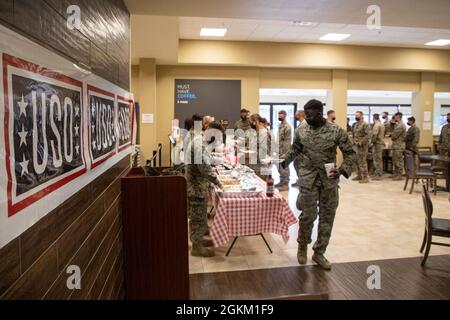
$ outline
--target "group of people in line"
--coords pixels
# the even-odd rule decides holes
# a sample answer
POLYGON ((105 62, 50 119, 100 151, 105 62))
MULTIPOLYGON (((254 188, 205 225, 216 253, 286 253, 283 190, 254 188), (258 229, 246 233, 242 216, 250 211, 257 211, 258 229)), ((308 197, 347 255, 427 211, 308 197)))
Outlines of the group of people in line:
MULTIPOLYGON (((338 186, 340 175, 350 179, 356 165, 357 176, 353 179, 363 183, 368 183, 367 157, 371 147, 374 164, 373 180, 380 180, 383 172, 382 163, 382 154, 385 147, 384 137, 391 137, 394 175, 393 180, 401 180, 404 168, 403 159, 404 150, 417 151, 421 131, 416 125, 414 116, 408 118, 408 131, 402 119, 403 115, 399 111, 390 120, 387 112, 381 113, 382 123, 379 114, 373 114, 373 125, 366 123, 363 112, 355 112, 356 123, 352 126, 348 125, 346 130, 335 124, 336 116, 331 109, 324 118, 324 107, 322 102, 314 99, 306 103, 303 111, 296 111, 295 118, 299 124, 295 130, 292 144, 292 127, 287 120, 287 113, 283 110, 278 113, 279 127, 276 141, 278 157, 284 160, 279 164, 280 181, 276 188, 283 190, 289 189, 289 164, 293 163, 299 179, 292 185, 300 188, 296 205, 301 212, 299 219, 298 247, 297 256, 299 264, 305 264, 307 260, 307 249, 312 240, 311 236, 315 220, 319 217, 317 239, 313 247, 314 253, 312 260, 325 270, 331 270, 331 264, 324 255, 330 239, 336 210, 339 202, 338 186), (338 147, 343 155, 343 162, 337 168, 336 153, 338 147), (327 172, 326 168, 327 164, 335 164, 334 168, 327 172)), ((187 162, 186 176, 188 183, 188 192, 190 227, 190 238, 192 242, 191 256, 211 257, 215 254, 208 228, 208 190, 211 184, 221 187, 220 183, 211 167, 212 161, 207 147, 213 140, 194 134, 194 122, 201 123, 201 130, 218 129, 225 133, 224 123, 214 122, 210 116, 195 115, 185 122, 185 128, 189 130, 191 138, 185 153, 193 158, 196 151, 194 145, 201 146, 202 163, 187 162)), ((272 155, 272 136, 268 122, 258 114, 251 115, 247 109, 241 109, 240 120, 235 123, 234 129, 244 131, 252 129, 258 132, 257 148, 264 144, 263 157, 272 155)), ((450 151, 450 114, 447 114, 447 124, 443 127, 440 139, 440 152, 447 155, 450 151)), ((260 162, 262 153, 258 152, 258 162, 248 164, 262 179, 272 171, 268 164, 260 162)))

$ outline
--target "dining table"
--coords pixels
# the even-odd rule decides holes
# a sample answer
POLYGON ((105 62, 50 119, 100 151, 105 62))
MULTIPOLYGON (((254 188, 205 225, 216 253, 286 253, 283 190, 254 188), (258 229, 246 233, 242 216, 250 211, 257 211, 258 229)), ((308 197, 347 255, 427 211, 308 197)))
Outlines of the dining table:
POLYGON ((259 190, 264 190, 255 196, 249 197, 243 193, 237 193, 232 196, 227 196, 215 187, 210 190, 210 196, 213 202, 214 214, 213 223, 210 230, 210 235, 213 241, 215 247, 223 246, 229 241, 230 237, 235 237, 226 255, 227 257, 238 237, 257 236, 261 236, 271 253, 272 251, 263 235, 265 233, 272 233, 280 235, 287 241, 289 227, 297 223, 297 219, 290 208, 286 199, 275 189, 274 195, 270 197, 265 193, 266 182, 255 176, 256 182, 259 186, 259 190))
POLYGON ((446 188, 445 188, 447 192, 450 192, 450 157, 442 155, 428 154, 419 154, 419 158, 420 160, 433 161, 437 161, 441 162, 446 163, 447 168, 446 177, 446 188))

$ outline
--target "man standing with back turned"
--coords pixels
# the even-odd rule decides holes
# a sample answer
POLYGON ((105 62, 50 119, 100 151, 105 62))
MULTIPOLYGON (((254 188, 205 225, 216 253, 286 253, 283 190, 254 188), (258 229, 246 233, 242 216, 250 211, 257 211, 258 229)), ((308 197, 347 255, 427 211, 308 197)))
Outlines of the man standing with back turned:
POLYGON ((281 165, 286 168, 295 158, 299 156, 300 195, 303 210, 299 218, 298 249, 297 257, 300 264, 305 264, 307 260, 307 246, 312 241, 311 236, 314 222, 319 215, 318 236, 313 248, 314 252, 312 259, 323 269, 330 270, 331 265, 324 255, 329 242, 338 202, 338 184, 340 175, 344 175, 346 178, 350 177, 355 156, 354 152, 346 131, 335 124, 327 122, 323 115, 323 106, 322 102, 312 99, 304 107, 307 124, 300 126, 297 132, 291 149, 287 154, 281 165), (343 164, 338 168, 331 169, 328 176, 324 164, 336 163, 336 150, 338 146, 343 153, 343 164))

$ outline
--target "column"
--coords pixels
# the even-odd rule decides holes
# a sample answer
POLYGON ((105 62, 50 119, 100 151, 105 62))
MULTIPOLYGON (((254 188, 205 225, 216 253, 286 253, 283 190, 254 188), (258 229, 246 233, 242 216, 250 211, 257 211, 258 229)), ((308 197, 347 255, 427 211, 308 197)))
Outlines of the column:
POLYGON ((421 129, 421 136, 419 146, 433 146, 433 119, 435 84, 435 74, 431 72, 422 72, 421 77, 420 92, 414 92, 412 96, 412 113, 416 120, 416 125, 421 129))
POLYGON ((155 59, 151 58, 141 58, 139 61, 139 84, 138 88, 139 92, 138 97, 139 97, 140 127, 139 137, 141 146, 142 160, 143 164, 152 157, 152 151, 157 149, 156 132, 156 126, 155 122, 157 121, 156 108, 156 66, 155 59), (142 123, 143 114, 149 115, 153 115, 153 123, 142 123))

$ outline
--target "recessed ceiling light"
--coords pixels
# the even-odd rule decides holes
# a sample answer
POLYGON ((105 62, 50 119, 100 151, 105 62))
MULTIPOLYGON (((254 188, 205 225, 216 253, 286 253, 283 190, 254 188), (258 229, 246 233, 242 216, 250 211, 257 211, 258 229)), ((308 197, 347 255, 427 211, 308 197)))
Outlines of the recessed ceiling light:
POLYGON ((425 45, 430 46, 445 46, 450 44, 450 39, 438 39, 440 40, 431 41, 426 43, 425 45))
POLYGON ((226 34, 227 30, 226 28, 201 28, 200 35, 201 36, 218 37, 222 37, 226 34))
POLYGON ((351 34, 346 34, 332 33, 328 33, 320 38, 320 40, 327 41, 341 41, 351 36, 349 35, 351 34))

